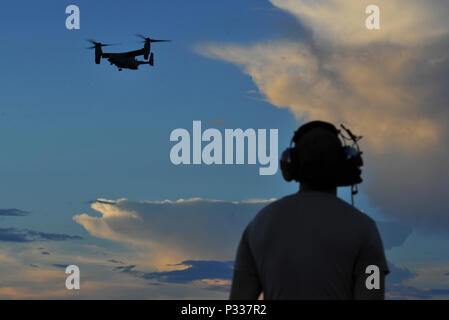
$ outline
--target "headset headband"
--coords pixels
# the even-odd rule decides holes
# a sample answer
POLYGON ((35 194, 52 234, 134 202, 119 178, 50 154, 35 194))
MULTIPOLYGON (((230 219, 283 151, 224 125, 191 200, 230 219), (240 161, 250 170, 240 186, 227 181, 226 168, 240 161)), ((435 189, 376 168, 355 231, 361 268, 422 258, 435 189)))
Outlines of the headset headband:
POLYGON ((293 142, 297 143, 300 139, 300 138, 313 129, 318 128, 322 128, 331 132, 338 136, 340 132, 333 124, 327 122, 321 121, 312 121, 302 126, 296 131, 295 132, 291 142, 293 142))

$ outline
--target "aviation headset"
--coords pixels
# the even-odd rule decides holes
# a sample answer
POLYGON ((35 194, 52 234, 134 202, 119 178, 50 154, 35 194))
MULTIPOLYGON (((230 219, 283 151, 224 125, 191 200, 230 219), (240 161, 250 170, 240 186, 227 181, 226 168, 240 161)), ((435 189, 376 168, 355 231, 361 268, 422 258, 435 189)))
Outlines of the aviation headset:
POLYGON ((297 144, 305 134, 316 128, 322 128, 332 133, 340 140, 342 144, 338 149, 338 155, 337 172, 334 172, 329 183, 335 186, 351 186, 351 199, 354 206, 354 195, 358 193, 357 184, 362 183, 361 175, 361 171, 360 167, 363 166, 362 153, 359 148, 358 141, 363 137, 354 135, 351 131, 341 124, 342 130, 338 130, 335 126, 330 123, 321 121, 312 121, 300 127, 295 133, 290 143, 290 147, 285 150, 282 154, 280 162, 281 171, 285 180, 289 182, 293 180, 303 183, 308 175, 306 169, 301 167, 300 155, 293 144, 297 144))

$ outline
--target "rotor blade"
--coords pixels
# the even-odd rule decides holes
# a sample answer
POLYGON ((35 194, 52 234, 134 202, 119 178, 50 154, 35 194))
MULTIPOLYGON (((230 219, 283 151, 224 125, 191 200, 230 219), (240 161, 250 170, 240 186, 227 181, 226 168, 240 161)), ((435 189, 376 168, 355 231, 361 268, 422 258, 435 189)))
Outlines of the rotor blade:
POLYGON ((95 49, 97 47, 94 46, 90 46, 92 47, 88 47, 85 49, 95 49))
POLYGON ((146 40, 146 37, 141 34, 135 34, 135 36, 139 37, 145 40, 146 40))
POLYGON ((151 39, 150 42, 171 42, 171 40, 159 40, 151 39))
POLYGON ((114 43, 112 44, 99 44, 103 47, 104 46, 113 46, 122 44, 120 43, 114 43))
POLYGON ((96 43, 97 45, 97 42, 91 39, 87 39, 87 41, 95 45, 96 43))

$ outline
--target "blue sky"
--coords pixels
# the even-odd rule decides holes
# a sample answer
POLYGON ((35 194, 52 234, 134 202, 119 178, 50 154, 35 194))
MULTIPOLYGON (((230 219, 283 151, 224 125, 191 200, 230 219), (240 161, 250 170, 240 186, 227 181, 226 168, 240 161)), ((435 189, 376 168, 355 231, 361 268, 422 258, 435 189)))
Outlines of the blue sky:
MULTIPOLYGON (((108 234, 99 235, 84 224, 74 221, 73 217, 84 212, 94 218, 116 206, 109 204, 99 210, 92 207, 100 199, 127 199, 119 210, 140 202, 197 198, 222 200, 226 202, 278 198, 297 190, 297 186, 283 182, 280 172, 273 176, 258 176, 258 166, 173 166, 169 160, 170 132, 178 127, 191 130, 192 120, 202 120, 204 127, 279 129, 279 152, 287 146, 293 132, 307 115, 300 116, 295 104, 279 105, 257 76, 269 81, 269 76, 248 63, 236 48, 253 48, 260 44, 269 45, 266 53, 275 55, 283 49, 275 43, 310 42, 313 26, 307 25, 288 8, 273 1, 178 1, 38 1, 7 1, 0 5, 1 68, 0 127, 0 209, 16 208, 30 213, 23 217, 0 215, 0 225, 5 235, 18 234, 29 238, 27 243, 2 242, 0 233, 0 247, 4 260, 36 265, 51 275, 61 271, 53 265, 65 264, 84 256, 92 260, 82 262, 90 277, 114 279, 120 276, 124 283, 141 280, 138 273, 128 271, 145 269, 144 274, 166 271, 147 262, 142 248, 136 249, 133 241, 123 241, 108 234), (160 39, 172 39, 171 43, 154 43, 155 67, 141 66, 140 70, 119 72, 105 61, 95 66, 93 51, 84 49, 90 45, 85 39, 121 44, 103 50, 107 52, 134 50, 140 47, 136 32, 160 39), (65 6, 77 4, 81 11, 81 30, 70 31, 65 28, 65 6), (110 266, 105 277, 98 265, 98 252, 106 252, 109 260, 127 259, 125 272, 118 272, 110 266), (24 233, 24 229, 53 234, 79 235, 84 240, 51 241, 24 233), (46 249, 56 260, 42 260, 46 249), (130 269, 131 261, 138 265, 130 269)), ((399 266, 415 270, 432 267, 449 273, 446 231, 418 230, 416 220, 389 213, 395 206, 378 194, 378 189, 361 185, 361 195, 356 198, 357 206, 378 220, 394 221, 412 228, 414 232, 402 241, 403 246, 388 251, 389 259, 399 266)), ((208 259, 209 254, 173 255, 182 261, 208 259)), ((31 283, 17 291, 25 297, 36 297, 31 294, 40 284, 31 283)), ((377 178, 378 171, 368 170, 364 177, 371 186, 377 178)), ((203 297, 205 288, 184 289, 195 297, 203 297)), ((377 152, 375 140, 367 142, 368 156, 377 152)), ((10 270, 4 270, 0 275, 0 281, 10 282, 10 270)), ((178 288, 167 285, 164 297, 171 297, 178 288)), ((140 282, 129 296, 147 289, 140 282)), ((349 191, 344 189, 338 194, 349 201, 349 191)), ((229 261, 228 257, 213 256, 216 261, 229 261)), ((235 234, 245 225, 239 220, 235 234)), ((438 289, 449 288, 447 279, 438 289)), ((93 290, 88 297, 95 297, 98 291, 93 290)), ((377 164, 368 158, 367 166, 377 164)), ((222 289, 216 297, 225 296, 222 289)), ((249 214, 256 212, 257 204, 249 214)))

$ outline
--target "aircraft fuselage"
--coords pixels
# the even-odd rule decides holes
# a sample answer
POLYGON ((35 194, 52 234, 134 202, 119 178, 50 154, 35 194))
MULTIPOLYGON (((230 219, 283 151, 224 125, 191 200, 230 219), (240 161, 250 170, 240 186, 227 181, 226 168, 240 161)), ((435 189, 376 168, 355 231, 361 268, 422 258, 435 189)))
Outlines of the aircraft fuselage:
POLYGON ((148 62, 144 61, 139 61, 134 58, 134 57, 119 55, 113 55, 108 58, 108 60, 111 64, 115 65, 120 69, 124 68, 133 70, 137 70, 140 64, 149 64, 148 62))

